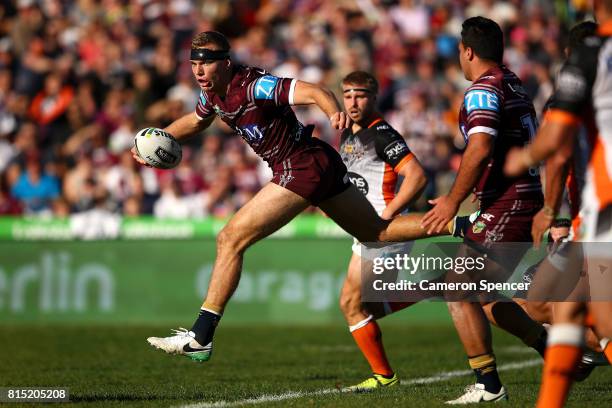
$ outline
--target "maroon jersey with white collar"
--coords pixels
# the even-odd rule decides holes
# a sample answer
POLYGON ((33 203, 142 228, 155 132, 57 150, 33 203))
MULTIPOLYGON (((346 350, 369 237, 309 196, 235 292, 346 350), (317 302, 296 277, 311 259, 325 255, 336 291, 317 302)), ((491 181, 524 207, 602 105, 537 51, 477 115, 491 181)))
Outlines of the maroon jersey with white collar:
POLYGON ((239 65, 233 67, 233 75, 226 95, 223 99, 215 93, 201 91, 198 103, 195 111, 198 118, 204 119, 216 114, 244 139, 254 150, 261 157, 271 166, 279 163, 296 152, 308 145, 311 137, 312 127, 302 125, 297 119, 291 107, 293 103, 293 95, 297 79, 276 77, 259 68, 239 65))
POLYGON ((504 164, 508 151, 513 147, 526 145, 536 134, 538 123, 533 105, 523 88, 520 79, 511 71, 502 65, 489 69, 466 90, 460 113, 460 129, 467 144, 471 135, 477 133, 485 133, 494 139, 493 154, 475 189, 476 194, 481 201, 481 206, 486 207, 495 202, 506 201, 510 204, 515 200, 543 200, 539 173, 537 167, 530 169, 529 173, 516 178, 508 178, 503 171, 504 164))

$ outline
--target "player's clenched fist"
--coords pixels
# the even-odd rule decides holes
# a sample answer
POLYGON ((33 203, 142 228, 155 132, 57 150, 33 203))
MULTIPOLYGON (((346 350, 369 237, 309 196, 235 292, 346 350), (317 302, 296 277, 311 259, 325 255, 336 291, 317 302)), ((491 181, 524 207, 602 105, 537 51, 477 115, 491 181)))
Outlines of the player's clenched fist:
POLYGON ((351 125, 351 120, 348 115, 344 112, 336 112, 330 117, 330 121, 332 128, 340 130, 349 128, 351 125))

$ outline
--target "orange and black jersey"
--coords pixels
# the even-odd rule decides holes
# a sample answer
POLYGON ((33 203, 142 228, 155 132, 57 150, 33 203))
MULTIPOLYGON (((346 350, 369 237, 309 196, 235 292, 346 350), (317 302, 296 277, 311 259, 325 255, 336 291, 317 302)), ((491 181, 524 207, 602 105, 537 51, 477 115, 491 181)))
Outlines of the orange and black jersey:
POLYGON ((612 205, 612 75, 612 23, 600 26, 598 36, 588 37, 573 50, 559 75, 555 91, 554 101, 546 115, 546 120, 576 126, 582 123, 588 127, 593 122, 596 129, 596 137, 592 138, 592 143, 586 180, 586 189, 585 204, 589 203, 594 204, 597 211, 612 205))
POLYGON ((394 198, 397 181, 397 175, 403 166, 414 157, 403 137, 384 120, 380 118, 372 122, 369 126, 354 133, 349 129, 344 130, 341 136, 340 147, 340 154, 347 168, 350 181, 360 189, 372 204, 380 215, 387 204, 394 198))

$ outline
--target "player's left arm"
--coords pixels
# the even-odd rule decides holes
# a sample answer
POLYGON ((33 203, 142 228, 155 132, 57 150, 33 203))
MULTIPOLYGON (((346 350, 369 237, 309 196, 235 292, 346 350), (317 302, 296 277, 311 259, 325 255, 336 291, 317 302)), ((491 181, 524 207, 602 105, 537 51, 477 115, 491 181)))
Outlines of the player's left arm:
POLYGON ((428 229, 428 234, 434 233, 438 233, 443 230, 456 214, 460 205, 470 193, 476 185, 483 172, 487 165, 494 146, 494 139, 490 134, 484 133, 475 133, 470 135, 466 150, 463 155, 460 167, 457 176, 449 194, 430 201, 435 207, 423 216, 422 227, 428 229))
POLYGON ((573 154, 573 141, 570 137, 563 141, 561 146, 553 156, 546 161, 545 169, 544 196, 544 205, 534 217, 531 231, 534 247, 539 248, 543 234, 549 229, 552 224, 561 205, 565 184, 569 170, 569 162, 573 154))
POLYGON ((404 138, 387 124, 383 123, 376 128, 375 149, 378 157, 388 165, 394 173, 403 176, 403 180, 396 195, 387 205, 382 214, 382 218, 389 219, 398 214, 418 198, 424 189, 427 181, 424 170, 418 160, 410 150, 404 138))
POLYGON ((333 92, 328 89, 312 83, 296 80, 295 87, 293 92, 292 105, 298 105, 315 104, 326 114, 330 121, 331 125, 334 129, 346 129, 351 125, 351 121, 347 114, 342 109, 338 101, 333 92))
POLYGON ((481 176, 488 163, 494 147, 494 139, 490 134, 484 133, 476 133, 471 135, 466 149, 463 155, 459 170, 455 181, 448 196, 458 207, 473 190, 481 176))
POLYGON ((427 179, 424 170, 418 160, 411 154, 410 159, 396 172, 403 177, 402 182, 396 195, 388 204, 382 214, 382 219, 389 219, 400 213, 407 207, 419 198, 424 190, 427 183, 427 179))

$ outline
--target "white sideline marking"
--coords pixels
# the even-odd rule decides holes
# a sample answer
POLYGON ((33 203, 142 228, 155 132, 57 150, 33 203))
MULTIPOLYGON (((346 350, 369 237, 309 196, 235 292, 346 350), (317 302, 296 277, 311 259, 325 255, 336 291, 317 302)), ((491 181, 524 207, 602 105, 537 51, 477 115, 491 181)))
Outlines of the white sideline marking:
POLYGON ((522 346, 517 346, 511 346, 500 348, 499 347, 499 352, 501 353, 518 354, 534 354, 534 356, 536 352, 532 349, 528 347, 522 346))
MULTIPOLYGON (((226 401, 222 400, 213 402, 204 402, 178 406, 181 408, 217 408, 234 407, 244 405, 252 405, 270 402, 276 402, 307 397, 317 396, 340 393, 338 389, 334 388, 332 389, 324 389, 313 391, 290 391, 285 393, 274 395, 262 395, 257 397, 233 401, 226 401)), ((473 374, 473 370, 455 370, 453 371, 443 372, 437 375, 429 377, 416 378, 411 380, 401 381, 400 385, 430 384, 431 383, 441 382, 451 378, 465 376, 473 374)), ((537 359, 527 360, 514 363, 504 364, 497 367, 498 371, 504 371, 517 370, 542 364, 542 359, 537 359)))

